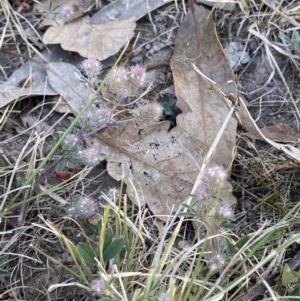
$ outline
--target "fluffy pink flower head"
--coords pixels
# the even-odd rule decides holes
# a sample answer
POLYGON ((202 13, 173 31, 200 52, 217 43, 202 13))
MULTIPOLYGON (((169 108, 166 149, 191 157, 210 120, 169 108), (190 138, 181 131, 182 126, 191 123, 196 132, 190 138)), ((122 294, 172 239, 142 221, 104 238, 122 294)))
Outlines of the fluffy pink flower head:
POLYGON ((143 86, 146 72, 146 68, 141 66, 137 65, 130 68, 131 69, 127 69, 123 66, 120 66, 114 69, 111 75, 107 81, 106 86, 109 92, 116 95, 117 97, 121 97, 134 96, 139 90, 143 86))
POLYGON ((98 128, 108 123, 111 116, 111 112, 107 109, 103 107, 104 108, 89 107, 84 113, 82 116, 82 121, 84 122, 84 126, 88 128, 89 129, 93 129, 98 127, 98 128))
POLYGON ((93 146, 79 151, 78 154, 80 158, 83 162, 85 164, 92 167, 95 166, 100 163, 100 159, 101 153, 99 148, 93 146))
POLYGON ((212 256, 209 262, 210 268, 212 271, 216 271, 220 270, 224 267, 225 263, 225 259, 223 255, 219 254, 216 254, 212 256))
POLYGON ((80 141, 79 137, 77 135, 73 134, 68 134, 64 140, 63 143, 63 148, 66 150, 70 150, 74 148, 76 148, 77 145, 80 141))
POLYGON ((89 78, 93 78, 97 76, 102 72, 102 68, 103 68, 101 63, 99 60, 92 58, 88 58, 84 60, 83 60, 80 66, 80 68, 89 78))
POLYGON ((107 87, 110 93, 114 94, 118 97, 124 97, 128 96, 129 90, 129 85, 128 87, 129 79, 128 72, 125 67, 121 66, 117 66, 113 71, 111 75, 108 79, 106 83, 106 87, 107 87))
POLYGON ((144 128, 152 125, 159 121, 161 118, 164 110, 163 106, 159 103, 155 102, 150 102, 146 104, 138 106, 138 107, 133 110, 133 115, 136 122, 138 126, 140 126, 144 128))
POLYGON ((213 182, 216 184, 221 183, 226 180, 227 176, 225 169, 221 166, 217 165, 213 165, 213 166, 207 168, 207 169, 204 176, 205 181, 210 182, 210 183, 213 182))
POLYGON ((146 73, 146 68, 139 65, 135 65, 130 68, 130 77, 131 93, 137 93, 139 89, 143 86, 146 73))
POLYGON ((232 208, 230 206, 226 205, 221 205, 220 207, 219 205, 218 212, 219 216, 225 219, 228 219, 233 218, 234 214, 234 212, 232 208))
POLYGON ((99 293, 103 292, 106 288, 106 284, 104 280, 102 279, 94 279, 96 280, 92 280, 91 284, 91 288, 99 293))
POLYGON ((74 9, 73 5, 65 4, 64 4, 60 6, 60 14, 63 20, 67 21, 71 21, 73 19, 74 15, 74 9))
POLYGON ((98 205, 96 201, 92 198, 88 196, 81 196, 73 205, 69 210, 69 215, 74 218, 79 218, 84 219, 92 217, 97 211, 98 207, 98 205))
POLYGON ((168 295, 168 294, 164 292, 165 293, 160 293, 162 294, 158 297, 158 301, 168 301, 169 300, 168 295))

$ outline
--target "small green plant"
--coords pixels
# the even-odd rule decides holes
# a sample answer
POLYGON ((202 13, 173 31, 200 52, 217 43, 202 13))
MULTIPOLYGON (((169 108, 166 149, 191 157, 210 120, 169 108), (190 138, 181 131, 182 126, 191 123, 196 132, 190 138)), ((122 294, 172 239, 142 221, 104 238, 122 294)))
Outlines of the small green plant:
MULTIPOLYGON (((8 255, 2 255, 4 256, 0 256, 0 266, 5 263, 6 263, 8 259, 8 255)), ((10 273, 5 270, 1 269, 0 270, 0 277, 2 277, 10 275, 10 273)))
MULTIPOLYGON (((121 66, 116 67, 106 81, 103 90, 102 95, 97 95, 94 102, 83 112, 72 132, 67 135, 58 150, 58 153, 54 156, 54 160, 45 169, 37 181, 38 182, 55 167, 55 173, 68 172, 70 163, 88 166, 96 166, 102 159, 101 151, 102 147, 97 140, 90 146, 86 146, 84 142, 86 138, 108 127, 114 127, 125 124, 129 122, 135 122, 138 130, 152 125, 160 120, 163 114, 164 108, 159 102, 151 102, 144 104, 139 103, 137 97, 144 85, 146 70, 144 67, 137 65, 129 68, 121 66), (131 99, 136 97, 137 99, 127 105, 125 104, 127 99, 131 99)), ((102 72, 102 65, 97 59, 89 58, 83 61, 80 68, 83 73, 80 82, 86 85, 88 90, 87 95, 94 93, 94 89, 99 83, 98 77, 102 72)), ((54 138, 57 142, 60 140, 63 134, 54 133, 54 138)), ((79 115, 74 111, 76 117, 79 115)))
MULTIPOLYGON (((98 261, 102 261, 106 262, 116 257, 121 251, 125 245, 125 241, 123 237, 113 238, 116 236, 110 228, 105 231, 104 239, 103 243, 98 243, 97 247, 94 247, 87 243, 81 242, 77 245, 78 252, 87 263, 97 263, 98 261)), ((102 221, 99 221, 94 230, 89 224, 85 224, 84 226, 87 233, 95 235, 99 238, 101 235, 102 221)))
POLYGON ((288 43, 288 46, 294 51, 296 55, 299 55, 300 53, 300 36, 297 30, 294 30, 291 37, 288 36, 283 34, 280 34, 279 37, 287 43, 288 43))

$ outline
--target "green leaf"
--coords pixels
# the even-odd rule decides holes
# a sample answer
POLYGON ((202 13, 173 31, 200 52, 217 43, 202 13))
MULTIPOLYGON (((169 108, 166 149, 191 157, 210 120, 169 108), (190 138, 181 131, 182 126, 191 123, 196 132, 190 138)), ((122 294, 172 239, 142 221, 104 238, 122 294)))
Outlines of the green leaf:
POLYGON ((235 245, 233 245, 231 241, 228 239, 226 238, 228 237, 224 237, 224 245, 225 245, 227 250, 227 254, 232 255, 234 255, 236 252, 235 245))
POLYGON ((108 261, 113 258, 121 251, 125 244, 125 241, 123 237, 119 237, 113 241, 112 242, 103 253, 103 259, 104 261, 108 261))
POLYGON ((234 217, 234 219, 238 219, 246 215, 247 213, 248 212, 245 211, 237 213, 234 217))
POLYGON ((283 269, 282 276, 282 284, 284 285, 297 282, 300 276, 300 272, 292 271, 291 270, 288 264, 285 264, 283 269))
POLYGON ((98 300, 101 301, 111 301, 116 300, 109 297, 104 297, 98 300))
POLYGON ((63 160, 59 162, 56 167, 56 172, 58 172, 58 173, 64 170, 65 166, 66 166, 67 162, 66 160, 63 160))
POLYGON ((221 223, 221 227, 228 230, 232 230, 235 229, 235 225, 233 224, 228 221, 225 221, 221 223))
POLYGON ((101 220, 97 223, 96 228, 96 234, 99 236, 101 232, 102 222, 101 220))
POLYGON ((81 256, 86 262, 90 263, 94 263, 98 262, 93 258, 97 257, 94 251, 90 245, 86 243, 82 242, 81 242, 77 245, 77 249, 81 256))
POLYGON ((8 255, 2 255, 4 256, 0 256, 0 265, 1 265, 6 262, 7 262, 7 261, 9 257, 8 255))
MULTIPOLYGON (((298 286, 290 295, 292 296, 299 297, 300 295, 300 289, 298 286)), ((292 301, 299 301, 299 298, 290 298, 287 300, 292 301)))
POLYGON ((4 277, 10 275, 10 273, 4 270, 0 269, 0 277, 4 277))
POLYGON ((105 251, 111 243, 113 239, 114 233, 113 234, 112 230, 108 229, 107 232, 107 234, 106 234, 103 246, 103 254, 105 251))
POLYGON ((235 245, 238 250, 239 250, 244 247, 245 244, 249 241, 250 237, 249 235, 244 235, 246 236, 241 237, 235 245))
POLYGON ((90 234, 92 235, 96 234, 96 230, 89 224, 88 223, 84 223, 83 226, 84 231, 86 234, 90 234))

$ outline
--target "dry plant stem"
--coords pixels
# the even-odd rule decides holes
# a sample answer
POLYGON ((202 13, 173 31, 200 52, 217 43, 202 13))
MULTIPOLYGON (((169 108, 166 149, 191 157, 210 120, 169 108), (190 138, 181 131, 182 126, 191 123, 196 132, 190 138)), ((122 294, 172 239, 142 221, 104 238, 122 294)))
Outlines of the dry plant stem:
MULTIPOLYGON (((12 188, 14 178, 17 171, 19 169, 20 163, 25 152, 25 151, 30 143, 35 139, 32 134, 25 145, 22 149, 16 163, 15 163, 13 171, 12 171, 9 183, 7 189, 10 193, 5 194, 2 196, 3 198, 0 208, 0 212, 3 211, 6 201, 8 197, 11 193, 11 186, 12 188)), ((28 184, 24 184, 20 189, 18 187, 19 192, 18 193, 22 190, 22 191, 27 188, 28 188, 28 184)))
MULTIPOLYGON (((32 183, 40 171, 52 157, 55 153, 60 145, 71 131, 72 129, 77 123, 85 111, 93 102, 96 98, 96 96, 103 87, 105 83, 110 76, 114 69, 117 65, 121 59, 128 46, 129 42, 127 44, 116 61, 114 65, 108 73, 99 87, 94 93, 91 98, 84 107, 79 113, 66 131, 61 137, 57 143, 42 162, 38 167, 31 175, 28 179, 24 184, 24 186, 26 186, 32 183)), ((20 196, 24 190, 25 189, 21 188, 18 193, 14 196, 10 202, 9 206, 3 210, 3 205, 2 203, 0 214, 0 220, 10 209, 11 205, 13 205, 20 196)), ((42 65, 44 69, 45 68, 44 64, 42 64, 38 62, 37 61, 38 65, 42 65)), ((30 60, 35 62, 36 61, 31 59, 30 60)))

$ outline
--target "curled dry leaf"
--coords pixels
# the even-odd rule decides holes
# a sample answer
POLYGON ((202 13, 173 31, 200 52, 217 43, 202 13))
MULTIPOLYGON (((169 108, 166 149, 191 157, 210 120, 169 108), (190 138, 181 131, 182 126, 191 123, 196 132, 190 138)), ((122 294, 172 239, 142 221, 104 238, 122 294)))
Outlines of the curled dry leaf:
POLYGON ((286 144, 275 142, 271 139, 265 136, 256 124, 247 108, 247 107, 242 98, 239 99, 239 104, 236 108, 235 112, 238 117, 239 120, 244 129, 251 133, 257 138, 261 140, 265 141, 271 145, 279 150, 281 150, 290 161, 299 166, 300 166, 300 149, 298 145, 286 144))
MULTIPOLYGON (((16 70, 6 82, 0 85, 0 108, 8 104, 15 99, 22 99, 26 97, 35 95, 54 96, 58 95, 60 90, 67 99, 66 94, 64 89, 59 90, 57 86, 61 83, 66 86, 66 81, 75 87, 78 87, 79 77, 75 79, 74 75, 75 73, 80 74, 79 70, 73 66, 62 62, 53 65, 54 69, 52 71, 62 78, 52 81, 53 87, 50 84, 47 75, 47 66, 46 62, 66 61, 70 62, 74 65, 79 65, 82 58, 78 59, 75 55, 71 56, 58 45, 51 45, 39 55, 34 56, 32 60, 26 63, 16 70), (40 63, 44 63, 44 67, 40 64, 40 63), (56 73, 55 68, 58 68, 56 73), (41 57, 45 59, 43 61, 41 57)), ((55 110, 59 112, 65 112, 69 110, 69 105, 62 107, 62 102, 55 110)), ((70 107, 74 107, 71 104, 79 101, 78 96, 70 103, 70 107)), ((51 68, 51 64, 49 64, 49 68, 51 68)))
MULTIPOLYGON (((191 61, 195 63, 209 76, 213 77, 226 92, 236 94, 236 89, 234 85, 226 82, 234 79, 232 71, 217 39, 216 35, 211 35, 214 31, 214 24, 208 17, 209 11, 198 8, 196 12, 196 25, 190 11, 182 24, 175 42, 175 53, 171 63, 174 76, 176 92, 178 99, 178 105, 184 113, 177 117, 177 126, 170 130, 170 122, 163 122, 146 129, 140 133, 138 128, 133 124, 116 128, 108 128, 96 134, 101 143, 101 153, 107 162, 107 168, 110 175, 117 180, 124 179, 129 197, 135 202, 141 205, 147 204, 152 212, 159 218, 165 220, 168 215, 175 212, 188 197, 191 191, 200 169, 205 155, 221 127, 229 112, 220 95, 212 90, 209 84, 196 73, 191 65, 191 61), (198 62, 197 58, 201 58, 198 62)), ((213 156, 212 163, 222 165, 229 170, 232 159, 236 132, 236 121, 232 118, 213 156)), ((230 205, 234 203, 235 199, 231 194, 231 185, 226 182, 224 196, 230 205)))
MULTIPOLYGON (((46 77, 46 70, 40 66, 36 64, 31 62, 27 62, 12 74, 10 78, 4 83, 0 85, 0 108, 8 104, 15 99, 22 99, 29 96, 36 95, 57 95, 56 91, 51 87, 46 77)), ((41 62, 42 61, 39 56, 35 56, 34 59, 41 62)))
MULTIPOLYGON (((288 125, 283 123, 278 123, 271 126, 264 127, 260 129, 260 130, 264 136, 274 141, 287 143, 285 142, 299 143, 300 141, 300 132, 288 125)), ((251 133, 246 133, 247 136, 251 138, 260 138, 258 137, 257 137, 251 133)))
POLYGON ((90 18, 87 16, 66 24, 62 22, 56 26, 51 26, 46 32, 43 39, 45 44, 61 44, 62 48, 66 50, 78 52, 82 56, 88 58, 95 58, 99 60, 103 60, 117 53, 133 36, 136 24, 133 19, 103 24, 90 23, 90 18))

